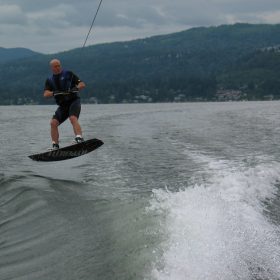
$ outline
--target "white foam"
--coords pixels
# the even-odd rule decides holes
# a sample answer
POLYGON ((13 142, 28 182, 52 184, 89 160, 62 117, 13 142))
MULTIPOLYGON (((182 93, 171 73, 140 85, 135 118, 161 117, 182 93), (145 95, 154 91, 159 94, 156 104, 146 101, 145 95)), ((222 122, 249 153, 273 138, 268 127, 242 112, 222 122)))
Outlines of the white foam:
POLYGON ((212 175, 203 183, 189 187, 176 193, 160 190, 154 191, 154 197, 152 201, 150 211, 158 211, 165 214, 165 230, 167 237, 167 242, 163 244, 164 252, 159 262, 155 264, 152 274, 153 278, 162 280, 169 279, 175 280, 196 279, 202 280, 235 279, 279 279, 280 271, 280 255, 279 228, 270 221, 263 213, 265 207, 263 203, 266 199, 271 199, 276 191, 275 183, 280 179, 280 164, 273 162, 266 164, 261 164, 255 167, 239 170, 230 166, 226 161, 216 161, 209 158, 199 159, 208 162, 208 173, 212 175))

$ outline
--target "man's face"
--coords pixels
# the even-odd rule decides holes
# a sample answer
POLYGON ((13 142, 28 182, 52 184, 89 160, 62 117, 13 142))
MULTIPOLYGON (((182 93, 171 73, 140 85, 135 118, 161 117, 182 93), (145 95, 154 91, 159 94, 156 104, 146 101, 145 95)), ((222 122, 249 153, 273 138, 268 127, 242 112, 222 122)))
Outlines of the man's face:
POLYGON ((55 74, 60 74, 61 72, 61 64, 57 61, 53 62, 51 65, 51 69, 53 73, 53 74, 57 75, 55 74))

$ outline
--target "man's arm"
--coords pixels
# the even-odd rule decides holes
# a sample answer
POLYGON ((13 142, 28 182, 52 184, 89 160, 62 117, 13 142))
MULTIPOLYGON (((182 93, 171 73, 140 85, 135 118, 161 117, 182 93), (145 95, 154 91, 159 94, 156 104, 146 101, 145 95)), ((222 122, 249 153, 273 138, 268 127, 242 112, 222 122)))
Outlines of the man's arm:
POLYGON ((43 95, 45 95, 43 96, 47 98, 49 97, 53 97, 53 92, 52 87, 48 79, 47 79, 45 83, 45 87, 43 95))
POLYGON ((72 86, 76 87, 79 90, 81 90, 85 88, 86 86, 84 82, 80 80, 78 76, 72 72, 70 72, 72 76, 72 86))

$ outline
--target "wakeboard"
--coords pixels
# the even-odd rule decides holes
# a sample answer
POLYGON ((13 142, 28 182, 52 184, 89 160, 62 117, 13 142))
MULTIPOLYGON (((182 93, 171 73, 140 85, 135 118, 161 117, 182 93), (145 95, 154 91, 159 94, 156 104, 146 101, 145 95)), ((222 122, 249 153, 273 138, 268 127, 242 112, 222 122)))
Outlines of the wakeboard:
POLYGON ((54 150, 49 151, 41 153, 30 155, 29 158, 36 161, 46 161, 48 162, 53 161, 57 161, 66 160, 78 157, 86 154, 89 153, 98 148, 104 144, 101 140, 97 139, 90 139, 80 143, 74 144, 54 150))

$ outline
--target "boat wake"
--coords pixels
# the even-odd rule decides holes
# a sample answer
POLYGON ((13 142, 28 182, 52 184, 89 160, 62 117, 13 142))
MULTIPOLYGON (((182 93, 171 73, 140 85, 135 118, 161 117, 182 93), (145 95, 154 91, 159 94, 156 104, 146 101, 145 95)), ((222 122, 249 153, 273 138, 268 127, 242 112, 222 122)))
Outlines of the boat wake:
MULTIPOLYGON (((279 226, 273 223, 269 215, 268 206, 278 192, 278 183, 280 179, 280 164, 276 162, 263 163, 253 167, 237 167, 229 161, 216 159, 197 153, 188 154, 195 161, 204 165, 204 179, 185 188, 175 193, 170 191, 156 190, 151 205, 150 211, 156 211, 165 217, 164 227, 166 234, 166 241, 163 245, 164 251, 160 259, 154 266, 152 275, 156 279, 174 279, 178 280, 193 279, 279 279, 280 271, 280 251, 279 226)), ((195 182, 197 178, 193 178, 192 182, 195 182)))

